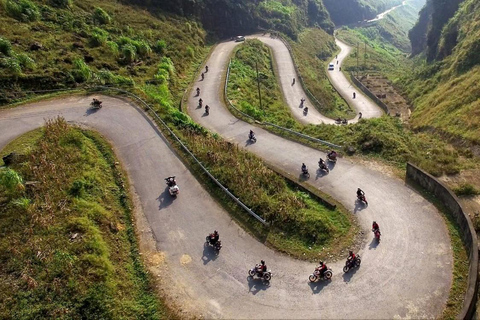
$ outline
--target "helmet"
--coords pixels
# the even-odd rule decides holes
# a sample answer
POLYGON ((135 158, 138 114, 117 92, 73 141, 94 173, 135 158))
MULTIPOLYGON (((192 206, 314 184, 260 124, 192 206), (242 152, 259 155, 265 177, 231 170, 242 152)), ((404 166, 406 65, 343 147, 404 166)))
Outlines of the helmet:
POLYGON ((362 189, 358 188, 357 191, 360 191, 362 189))
POLYGON ((218 231, 216 230, 215 229, 214 234, 218 234, 218 231))
POLYGON ((349 253, 351 255, 353 255, 353 251, 350 250, 349 253))
POLYGON ((263 260, 261 260, 261 264, 264 265, 265 263, 265 261, 263 260))
POLYGON ((319 265, 323 265, 325 263, 323 261, 319 261, 319 265))
POLYGON ((376 221, 373 221, 373 224, 376 224, 376 221))

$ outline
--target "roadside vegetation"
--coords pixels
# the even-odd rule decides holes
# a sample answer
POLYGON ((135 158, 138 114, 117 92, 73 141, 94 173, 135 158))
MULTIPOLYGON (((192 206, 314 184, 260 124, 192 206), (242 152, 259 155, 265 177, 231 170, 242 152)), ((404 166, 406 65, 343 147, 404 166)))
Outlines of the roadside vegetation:
POLYGON ((293 51, 293 58, 299 69, 299 71, 305 86, 319 102, 318 108, 321 113, 328 117, 333 119, 340 118, 352 119, 356 114, 336 91, 331 84, 327 77, 326 70, 328 63, 336 53, 337 48, 334 39, 328 34, 322 30, 317 28, 309 28, 300 33, 296 41, 289 41, 293 51))
POLYGON ((159 301, 151 284, 151 280, 143 265, 138 250, 131 214, 131 205, 123 172, 118 168, 111 148, 98 134, 69 126, 64 119, 48 120, 44 128, 28 133, 10 143, 0 154, 16 152, 20 155, 11 166, 0 170, 0 280, 0 319, 100 318, 105 319, 137 318, 156 319, 168 316, 166 310, 159 301))

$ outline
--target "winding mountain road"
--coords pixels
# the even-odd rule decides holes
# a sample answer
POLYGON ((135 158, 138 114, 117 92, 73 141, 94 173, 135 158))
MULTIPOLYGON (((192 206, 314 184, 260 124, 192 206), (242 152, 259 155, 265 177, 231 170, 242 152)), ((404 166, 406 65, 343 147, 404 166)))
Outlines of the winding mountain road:
POLYGON ((269 249, 242 230, 204 189, 176 155, 150 120, 136 107, 120 99, 102 96, 104 107, 93 114, 87 111, 91 97, 73 97, 56 99, 0 111, 0 148, 19 135, 42 125, 45 119, 62 116, 71 122, 94 128, 111 141, 130 178, 156 242, 157 249, 163 258, 159 261, 168 271, 163 276, 163 284, 173 299, 180 301, 183 309, 202 314, 206 318, 256 318, 260 319, 341 318, 434 318, 440 315, 447 299, 452 279, 452 254, 447 230, 443 219, 434 207, 400 180, 343 159, 336 164, 328 175, 314 174, 318 158, 326 156, 321 152, 271 134, 255 127, 258 139, 256 144, 248 144, 247 135, 251 125, 233 117, 224 106, 219 94, 233 42, 218 44, 207 63, 210 70, 203 81, 194 84, 201 88, 203 101, 211 106, 210 116, 203 115, 203 109, 196 109, 197 98, 189 96, 189 112, 196 121, 288 172, 299 173, 302 161, 308 165, 312 174, 309 183, 333 196, 358 216, 361 226, 366 231, 367 245, 359 252, 362 257, 362 266, 344 275, 342 271, 344 261, 327 262, 334 272, 333 281, 309 284, 307 279, 315 264, 295 260, 269 249), (261 259, 265 259, 274 276, 269 286, 264 286, 261 281, 247 280, 247 270, 261 259), (218 257, 203 245, 205 236, 214 229, 219 230, 223 248, 218 257), (169 195, 162 178, 176 174, 182 193, 174 200, 169 195), (369 230, 372 220, 379 222, 383 235, 382 241, 378 246, 369 230), (355 191, 358 186, 365 190, 370 205, 366 207, 355 203, 355 191))

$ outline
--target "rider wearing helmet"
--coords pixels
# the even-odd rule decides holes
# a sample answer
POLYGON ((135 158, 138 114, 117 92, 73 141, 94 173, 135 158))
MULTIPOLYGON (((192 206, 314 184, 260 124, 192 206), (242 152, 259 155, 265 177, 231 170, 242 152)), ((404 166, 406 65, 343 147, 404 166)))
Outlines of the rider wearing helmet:
POLYGON ((331 150, 327 155, 329 158, 334 159, 337 157, 337 153, 333 150, 331 150))
POLYGON ((210 235, 210 244, 214 245, 215 244, 218 242, 219 238, 219 234, 217 230, 216 230, 211 234, 210 235))
POLYGON ((320 277, 323 277, 326 270, 327 270, 327 266, 326 265, 323 261, 320 261, 319 264, 319 266, 315 269, 319 271, 320 277))
POLYGON ((303 163, 302 162, 302 167, 301 168, 302 172, 306 172, 307 170, 307 168, 305 164, 303 163))
POLYGON ((351 266, 352 264, 353 266, 353 262, 354 263, 356 259, 356 255, 353 253, 354 252, 350 250, 349 253, 349 258, 348 256, 347 260, 351 266))
POLYGON ((365 195, 365 192, 359 188, 357 190, 357 197, 359 198, 365 195))
POLYGON ((379 225, 375 222, 377 221, 373 221, 372 227, 372 231, 375 233, 378 229, 379 232, 379 225))
POLYGON ((257 273, 261 276, 263 276, 263 273, 267 271, 267 267, 264 260, 261 260, 261 262, 257 267, 257 273))
POLYGON ((318 163, 320 168, 324 167, 325 165, 325 161, 321 158, 320 158, 318 163))
POLYGON ((249 139, 253 139, 254 135, 255 135, 253 131, 254 130, 250 130, 249 135, 249 139))

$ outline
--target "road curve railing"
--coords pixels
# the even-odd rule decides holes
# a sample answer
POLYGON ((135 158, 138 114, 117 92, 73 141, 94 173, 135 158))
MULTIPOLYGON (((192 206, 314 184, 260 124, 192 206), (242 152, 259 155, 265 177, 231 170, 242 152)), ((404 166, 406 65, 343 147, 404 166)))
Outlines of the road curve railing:
POLYGON ((407 181, 412 181, 419 185, 436 196, 454 217, 460 228, 461 232, 461 237, 469 255, 469 269, 467 286, 467 290, 464 297, 463 307, 459 315, 457 315, 457 319, 472 319, 476 310, 476 306, 478 286, 478 274, 479 252, 477 236, 471 220, 461 204, 455 194, 442 183, 432 176, 411 163, 408 163, 406 174, 407 181))
POLYGON ((342 146, 323 140, 306 135, 300 132, 289 129, 269 122, 261 122, 257 120, 253 117, 245 113, 240 110, 232 103, 228 97, 227 93, 227 89, 229 80, 231 60, 230 59, 227 69, 226 73, 226 77, 224 87, 224 94, 225 100, 230 107, 243 116, 256 122, 263 125, 273 127, 280 130, 285 131, 292 134, 314 142, 326 145, 330 147, 338 149, 342 149, 342 146))

